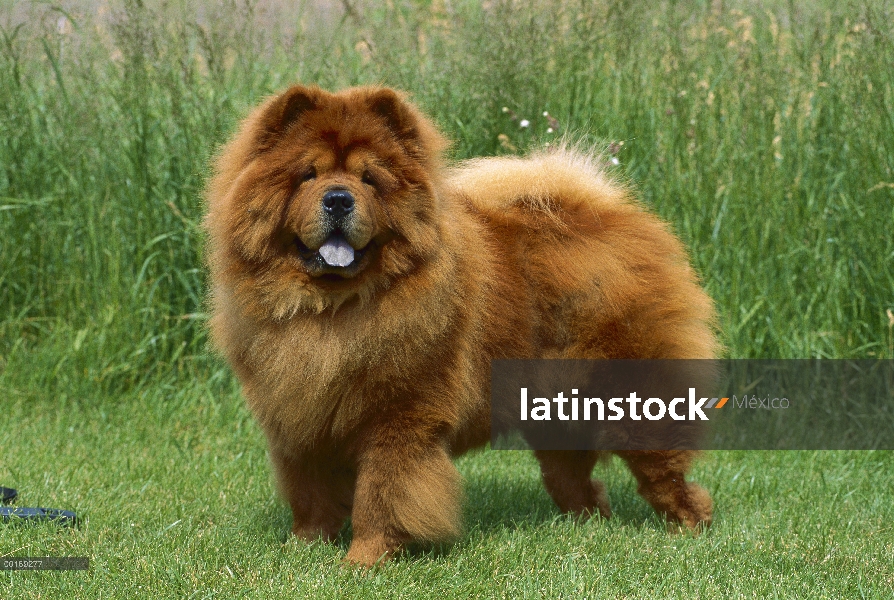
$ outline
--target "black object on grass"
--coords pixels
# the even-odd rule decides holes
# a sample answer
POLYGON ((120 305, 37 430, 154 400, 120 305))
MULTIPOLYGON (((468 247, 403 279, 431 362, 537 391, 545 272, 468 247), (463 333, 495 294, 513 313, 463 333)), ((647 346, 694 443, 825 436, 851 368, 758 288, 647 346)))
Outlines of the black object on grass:
POLYGON ((0 487, 0 504, 8 504, 14 502, 18 494, 16 490, 11 488, 0 487))
POLYGON ((33 522, 52 521, 64 526, 73 526, 77 524, 77 518, 74 512, 65 510, 44 508, 36 508, 0 507, 0 522, 6 523, 10 523, 18 521, 27 522, 33 522))

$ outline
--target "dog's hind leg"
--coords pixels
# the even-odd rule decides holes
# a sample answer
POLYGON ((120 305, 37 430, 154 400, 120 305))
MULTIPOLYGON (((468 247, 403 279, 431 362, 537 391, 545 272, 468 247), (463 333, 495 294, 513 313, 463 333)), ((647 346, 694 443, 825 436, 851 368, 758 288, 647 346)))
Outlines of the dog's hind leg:
POLYGON ((541 450, 534 453, 540 464, 545 488, 561 511, 584 517, 588 517, 598 512, 604 518, 610 518, 611 514, 609 503, 604 484, 600 481, 591 478, 592 469, 601 454, 596 451, 558 450, 541 450))
POLYGON ((665 515, 669 522, 678 524, 696 532, 700 526, 707 526, 711 524, 713 503, 707 491, 697 484, 685 481, 685 476, 697 452, 685 450, 674 451, 622 451, 616 452, 628 465, 638 482, 638 492, 660 514, 665 515))

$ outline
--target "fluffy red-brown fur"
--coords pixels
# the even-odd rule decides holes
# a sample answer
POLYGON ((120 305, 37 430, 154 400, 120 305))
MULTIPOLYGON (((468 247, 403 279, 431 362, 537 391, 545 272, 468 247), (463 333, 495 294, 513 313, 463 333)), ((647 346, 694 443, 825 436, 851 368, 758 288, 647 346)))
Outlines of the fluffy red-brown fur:
MULTIPOLYGON (((712 302, 701 289, 684 250, 665 223, 644 210, 587 155, 565 148, 522 158, 476 159, 448 169, 440 159, 446 143, 432 123, 400 94, 386 88, 353 88, 334 94, 312 87, 295 86, 255 108, 220 154, 207 196, 213 340, 237 372, 249 405, 266 434, 280 489, 292 507, 294 533, 304 539, 333 538, 351 516, 354 535, 346 560, 367 566, 396 552, 405 542, 446 540, 460 533, 461 481, 450 459, 489 440, 489 365, 492 358, 710 358, 716 354, 712 302), (358 256, 348 267, 334 267, 321 258, 320 248, 331 235, 342 235, 358 256), (322 206, 323 195, 335 189, 354 199, 350 214, 333 219, 322 206)), ((711 521, 711 499, 702 488, 683 479, 695 454, 687 451, 619 452, 639 482, 639 492, 671 521, 693 528, 711 521)), ((590 477, 598 452, 537 451, 546 488, 561 510, 581 515, 611 514, 603 485, 590 477)))

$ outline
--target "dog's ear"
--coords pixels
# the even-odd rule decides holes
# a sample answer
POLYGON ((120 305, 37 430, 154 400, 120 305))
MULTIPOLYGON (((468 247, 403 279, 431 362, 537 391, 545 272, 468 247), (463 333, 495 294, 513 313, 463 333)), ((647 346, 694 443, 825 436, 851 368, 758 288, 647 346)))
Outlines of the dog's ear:
POLYGON ((287 129, 299 120, 303 114, 316 108, 322 101, 320 89, 295 85, 278 96, 269 104, 260 117, 258 142, 262 150, 271 148, 287 129))
POLYGON ((388 88, 375 88, 368 91, 366 103, 370 111, 382 120, 410 154, 427 162, 439 160, 441 153, 447 147, 447 143, 434 124, 400 93, 388 88))
POLYGON ((380 88, 372 92, 367 100, 367 105, 372 112, 384 120, 388 127, 398 139, 405 141, 414 140, 419 137, 419 121, 413 107, 406 102, 396 91, 386 88, 380 88))

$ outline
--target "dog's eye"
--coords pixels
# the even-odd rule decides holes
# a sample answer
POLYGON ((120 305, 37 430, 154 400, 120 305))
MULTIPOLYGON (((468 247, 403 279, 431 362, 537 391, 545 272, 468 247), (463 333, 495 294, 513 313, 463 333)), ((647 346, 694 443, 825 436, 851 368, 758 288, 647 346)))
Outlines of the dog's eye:
POLYGON ((300 181, 303 183, 315 179, 317 174, 315 167, 310 167, 301 177, 300 181))
POLYGON ((361 179, 362 183, 367 184, 365 185, 375 186, 375 181, 369 171, 365 171, 363 174, 361 179))

